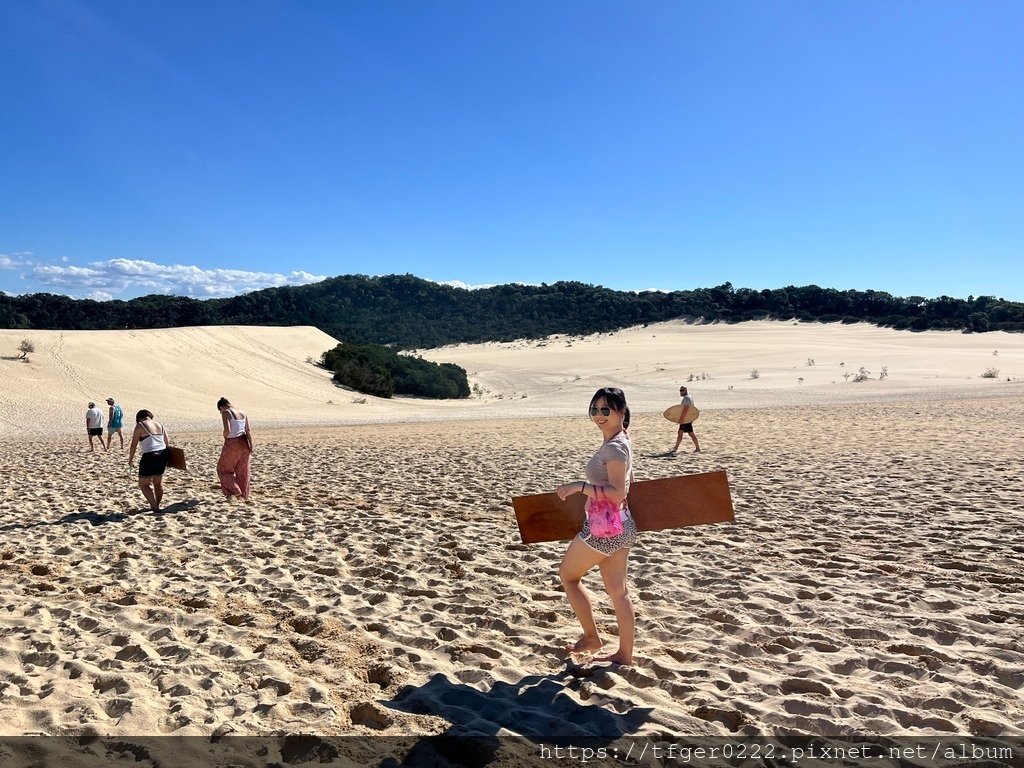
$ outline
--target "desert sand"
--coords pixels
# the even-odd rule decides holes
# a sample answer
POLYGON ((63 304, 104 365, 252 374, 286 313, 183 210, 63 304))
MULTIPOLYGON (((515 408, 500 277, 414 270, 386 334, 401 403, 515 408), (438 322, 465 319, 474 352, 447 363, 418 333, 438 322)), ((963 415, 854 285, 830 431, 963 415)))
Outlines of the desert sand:
MULTIPOLYGON (((1024 549, 1021 446, 1024 441, 1024 336, 899 333, 876 328, 761 323, 732 326, 666 324, 589 338, 452 347, 421 354, 465 365, 480 394, 460 403, 365 398, 333 386, 327 373, 307 362, 335 342, 313 329, 224 328, 121 332, 0 332, 3 348, 30 336, 38 349, 28 363, 0 360, 3 427, 0 461, 0 733, 105 736, 305 733, 394 737, 398 752, 433 734, 519 735, 528 751, 541 742, 664 742, 683 734, 744 738, 822 734, 1023 736, 1024 732, 1024 549), (620 384, 631 399, 637 480, 725 468, 732 487, 736 523, 645 534, 631 555, 631 588, 638 614, 635 664, 616 668, 565 654, 579 631, 556 577, 564 542, 524 546, 519 540, 509 499, 579 478, 601 436, 582 413, 595 387, 620 384), (168 472, 163 511, 149 513, 120 450, 90 454, 84 438, 84 403, 110 394, 126 406, 152 408, 189 456, 189 473, 168 472), (222 393, 249 411, 255 429, 252 502, 227 504, 214 483, 220 439, 213 403, 222 393), (673 426, 659 416, 691 373, 703 454, 663 455, 675 440, 673 426), (862 366, 873 376, 857 385, 841 376, 862 366)), ((614 616, 596 573, 588 578, 604 638, 614 649, 614 616)), ((354 743, 342 747, 338 765, 363 763, 354 743)))

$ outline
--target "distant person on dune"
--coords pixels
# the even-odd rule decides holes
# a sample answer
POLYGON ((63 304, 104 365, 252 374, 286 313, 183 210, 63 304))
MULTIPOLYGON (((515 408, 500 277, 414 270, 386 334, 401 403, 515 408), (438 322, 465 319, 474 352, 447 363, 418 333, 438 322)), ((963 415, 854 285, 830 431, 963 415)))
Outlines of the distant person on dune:
POLYGON ((162 477, 168 464, 169 456, 167 449, 170 441, 165 428, 154 420, 153 414, 144 408, 136 413, 136 426, 133 433, 127 462, 132 466, 137 448, 141 449, 142 453, 139 464, 139 475, 138 482, 140 489, 154 512, 159 511, 161 501, 163 496, 162 477))
POLYGON ((688 394, 687 386, 681 386, 679 392, 682 399, 683 412, 681 416, 675 445, 670 452, 672 454, 676 453, 683 439, 684 435, 689 434, 692 441, 695 447, 694 453, 701 452, 698 440, 694 432, 692 421, 688 422, 687 417, 688 413, 694 406, 693 400, 688 394))
POLYGON ((89 402, 85 418, 88 437, 89 437, 90 451, 95 451, 94 438, 98 438, 99 444, 106 450, 102 435, 103 431, 102 424, 103 416, 101 411, 94 402, 89 402))
POLYGON ((109 407, 108 412, 106 446, 109 451, 111 444, 114 433, 118 435, 120 442, 120 447, 123 451, 124 446, 123 425, 123 413, 121 407, 115 403, 114 398, 108 397, 106 401, 109 407))
POLYGON ((218 464, 218 476, 222 490, 229 502, 238 498, 248 501, 250 486, 250 462, 252 450, 251 432, 248 419, 245 413, 233 406, 227 398, 221 397, 216 404, 222 418, 224 442, 218 464))
POLYGON ((606 590, 613 603, 618 629, 619 647, 613 654, 598 659, 626 665, 632 664, 635 626, 635 615, 627 584, 628 554, 637 537, 637 526, 625 503, 632 477, 632 446, 626 431, 630 422, 630 414, 622 389, 607 387, 597 391, 590 403, 589 416, 602 433, 602 445, 586 465, 586 480, 560 485, 555 492, 563 500, 577 493, 587 496, 587 512, 581 532, 573 539, 561 562, 559 574, 568 599, 582 627, 583 635, 575 644, 566 648, 572 653, 594 653, 604 647, 595 621, 590 597, 581 583, 583 576, 595 565, 599 566, 606 590))

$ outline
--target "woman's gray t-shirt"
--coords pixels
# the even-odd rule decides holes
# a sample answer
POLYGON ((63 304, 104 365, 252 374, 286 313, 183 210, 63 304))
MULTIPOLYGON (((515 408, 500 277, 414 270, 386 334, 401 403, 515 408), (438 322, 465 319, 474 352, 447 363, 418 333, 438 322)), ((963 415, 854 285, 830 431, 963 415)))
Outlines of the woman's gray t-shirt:
POLYGON ((609 485, 609 478, 607 465, 609 461, 617 461, 624 462, 626 466, 626 492, 628 496, 632 463, 632 449, 630 440, 624 432, 620 432, 603 444, 589 461, 586 467, 586 480, 593 485, 609 485))

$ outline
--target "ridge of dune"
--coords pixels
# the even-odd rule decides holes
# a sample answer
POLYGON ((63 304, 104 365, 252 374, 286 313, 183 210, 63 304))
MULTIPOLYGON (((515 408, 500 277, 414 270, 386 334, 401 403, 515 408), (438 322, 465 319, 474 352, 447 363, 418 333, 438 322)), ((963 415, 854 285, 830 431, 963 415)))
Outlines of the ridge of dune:
POLYGON ((0 361, 0 385, 5 393, 0 402, 0 435, 65 433, 83 428, 86 403, 94 400, 106 414, 105 398, 112 395, 124 409, 127 424, 132 424, 134 411, 147 407, 177 430, 214 428, 219 418, 214 403, 222 394, 243 403, 261 402, 261 413, 310 411, 327 400, 323 393, 331 390, 330 374, 305 361, 307 357, 317 357, 338 342, 313 327, 261 327, 219 326, 115 331, 0 331, 0 349, 16 349, 20 339, 29 338, 36 347, 27 364, 8 358, 0 361))
POLYGON ((129 416, 142 407, 150 409, 176 431, 217 429, 215 402, 222 394, 245 407, 261 427, 437 420, 455 418, 516 418, 578 414, 581 401, 599 386, 612 385, 625 389, 634 412, 659 412, 675 402, 678 384, 687 382, 700 407, 719 409, 890 401, 1019 394, 1024 388, 1024 335, 999 332, 976 334, 934 331, 911 333, 867 325, 811 324, 776 321, 700 325, 673 321, 585 336, 553 336, 546 339, 456 345, 412 353, 432 361, 457 363, 466 369, 475 393, 469 400, 439 401, 413 397, 375 398, 334 386, 330 373, 311 363, 339 342, 314 327, 219 326, 117 331, 0 330, 0 386, 0 436, 20 434, 51 435, 80 431, 87 403, 114 396, 129 416), (25 364, 15 358, 22 338, 30 338, 36 350, 25 364), (861 366, 871 373, 867 381, 852 382, 861 366), (988 367, 1000 371, 997 378, 981 378, 988 367), (889 376, 878 379, 884 366, 889 376))

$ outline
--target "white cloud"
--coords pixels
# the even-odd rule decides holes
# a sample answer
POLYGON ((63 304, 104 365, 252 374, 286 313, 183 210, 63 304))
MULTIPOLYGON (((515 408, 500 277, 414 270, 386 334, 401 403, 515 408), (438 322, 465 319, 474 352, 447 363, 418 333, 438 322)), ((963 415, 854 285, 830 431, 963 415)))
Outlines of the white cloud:
POLYGON ((457 288, 468 290, 476 290, 489 288, 494 286, 496 284, 482 284, 474 285, 468 284, 460 280, 448 280, 446 281, 431 281, 437 284, 457 288))
POLYGON ((25 276, 49 288, 73 295, 83 295, 100 300, 108 300, 125 291, 149 293, 184 295, 199 298, 228 297, 265 288, 314 283, 327 278, 304 271, 294 271, 286 274, 227 269, 205 269, 192 265, 163 265, 143 260, 123 259, 113 259, 90 263, 87 267, 43 265, 36 266, 25 276))
POLYGON ((84 297, 90 299, 97 301, 109 301, 113 299, 112 294, 104 291, 92 291, 84 297))
POLYGON ((14 269, 23 266, 27 263, 31 263, 24 258, 32 255, 30 252, 8 253, 0 253, 0 269, 14 269))

